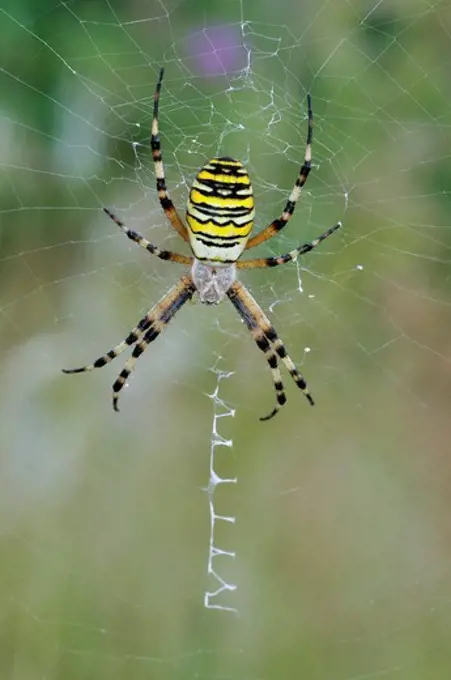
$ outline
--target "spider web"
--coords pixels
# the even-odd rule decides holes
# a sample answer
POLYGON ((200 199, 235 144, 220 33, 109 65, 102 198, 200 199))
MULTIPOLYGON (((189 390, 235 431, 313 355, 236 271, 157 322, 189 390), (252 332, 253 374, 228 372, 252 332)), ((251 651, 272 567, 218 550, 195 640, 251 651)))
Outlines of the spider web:
POLYGON ((290 677, 344 680, 375 678, 449 678, 451 668, 448 640, 451 620, 450 482, 450 219, 449 6, 444 2, 257 3, 241 0, 224 2, 21 2, 5 3, 0 11, 2 34, 0 300, 2 392, 0 398, 1 676, 7 678, 185 678, 249 680, 290 677), (274 398, 267 366, 230 306, 187 305, 140 361, 116 415, 110 407, 110 386, 124 361, 83 376, 63 377, 59 369, 88 363, 121 340, 183 270, 149 257, 121 234, 100 210, 105 204, 159 247, 184 248, 163 217, 156 194, 149 140, 154 85, 161 64, 166 68, 159 115, 167 180, 173 200, 182 212, 194 172, 216 153, 241 158, 253 180, 260 229, 281 212, 303 158, 306 129, 305 93, 312 92, 315 121, 312 173, 290 226, 258 251, 270 255, 284 253, 342 219, 344 228, 309 256, 282 268, 244 273, 243 280, 272 319, 294 361, 304 373, 318 405, 312 409, 285 376, 288 403, 269 424, 257 420, 272 408, 274 398))

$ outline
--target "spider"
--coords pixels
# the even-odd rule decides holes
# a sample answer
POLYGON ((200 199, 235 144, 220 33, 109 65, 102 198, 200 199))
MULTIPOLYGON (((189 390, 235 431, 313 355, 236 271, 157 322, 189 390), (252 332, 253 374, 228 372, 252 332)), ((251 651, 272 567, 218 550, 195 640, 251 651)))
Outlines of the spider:
POLYGON ((243 320, 257 346, 263 353, 271 371, 277 403, 270 413, 259 420, 270 420, 287 401, 278 362, 284 364, 298 388, 302 391, 310 404, 315 405, 304 378, 297 369, 269 320, 245 286, 236 278, 236 270, 273 267, 295 260, 299 256, 312 250, 342 226, 340 221, 315 239, 281 256, 239 260, 244 251, 259 245, 279 233, 286 225, 291 217, 311 169, 311 148, 313 132, 313 115, 310 95, 307 95, 308 115, 308 128, 304 161, 282 214, 264 229, 249 239, 255 213, 253 192, 249 176, 242 162, 228 157, 215 157, 202 167, 194 179, 188 199, 185 225, 176 210, 167 190, 161 148, 158 119, 159 101, 164 72, 161 67, 154 95, 151 146, 158 196, 162 208, 173 228, 190 246, 193 255, 189 256, 158 248, 134 230, 130 229, 108 208, 102 208, 130 240, 160 259, 192 267, 138 323, 123 341, 87 366, 71 369, 62 369, 64 373, 80 373, 104 366, 114 359, 128 347, 134 345, 131 355, 113 385, 113 408, 117 412, 119 395, 140 356, 151 342, 155 340, 181 307, 197 293, 204 304, 217 304, 227 296, 243 320))

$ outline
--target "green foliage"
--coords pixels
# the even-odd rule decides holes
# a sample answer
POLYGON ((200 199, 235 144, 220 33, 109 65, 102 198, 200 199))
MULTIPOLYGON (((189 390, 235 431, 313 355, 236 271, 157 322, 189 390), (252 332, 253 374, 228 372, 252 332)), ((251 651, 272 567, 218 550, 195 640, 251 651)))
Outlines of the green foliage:
POLYGON ((450 677, 449 419, 450 243, 449 206, 449 35, 446 3, 370 3, 156 2, 8 0, 0 12, 1 45, 0 320, 3 389, 0 404, 0 678, 72 680, 263 678, 437 680, 450 677), (282 209, 302 160, 306 127, 305 94, 312 92, 315 119, 313 170, 290 227, 259 252, 279 255, 343 219, 343 230, 298 265, 280 271, 246 272, 244 279, 273 320, 292 357, 300 364, 318 405, 313 410, 286 380, 289 403, 270 424, 257 421, 272 405, 271 383, 265 365, 231 308, 188 305, 160 341, 148 350, 118 415, 112 413, 109 390, 122 362, 81 377, 62 377, 60 367, 87 363, 117 343, 180 274, 176 266, 155 261, 124 240, 100 209, 111 204, 128 224, 162 246, 184 250, 159 211, 148 144, 154 83, 161 63, 167 67, 159 117, 170 194, 182 213, 191 179, 206 159, 219 152, 245 161, 255 186, 259 228, 282 209), (203 592, 218 585, 206 580, 209 508, 202 490, 208 482, 215 364, 235 374, 221 383, 221 397, 236 410, 236 417, 218 420, 221 435, 235 444, 218 455, 218 474, 240 482, 217 489, 217 513, 236 516, 237 524, 220 529, 220 547, 237 552, 236 560, 217 562, 238 589, 224 596, 225 604, 240 609, 241 618, 203 608, 203 592), (206 26, 228 26, 248 61, 228 75, 206 74, 208 55, 196 53, 206 26))

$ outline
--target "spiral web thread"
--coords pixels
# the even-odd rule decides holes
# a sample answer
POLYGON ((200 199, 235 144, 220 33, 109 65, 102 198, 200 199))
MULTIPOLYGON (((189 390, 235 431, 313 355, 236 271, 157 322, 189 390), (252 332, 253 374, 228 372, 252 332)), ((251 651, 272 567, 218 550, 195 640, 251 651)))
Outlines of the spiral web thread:
MULTIPOLYGON (((270 3, 226 2, 227 26, 210 2, 194 26, 194 2, 131 3, 118 15, 115 1, 26 3, 21 0, 0 11, 4 35, 1 160, 5 173, 1 226, 2 403, 2 565, 2 676, 56 677, 68 659, 63 676, 113 678, 122 664, 128 677, 160 677, 162 667, 179 679, 261 678, 293 676, 282 663, 291 663, 296 677, 343 680, 451 677, 447 644, 450 619, 449 479, 450 227, 449 3, 434 1, 306 4, 288 3, 266 18, 270 3), (163 247, 173 247, 157 199, 148 142, 155 77, 162 62, 167 68, 161 124, 169 188, 180 207, 197 168, 215 153, 236 154, 251 170, 262 226, 286 200, 303 152, 305 91, 312 91, 315 112, 314 171, 292 226, 266 246, 268 255, 279 255, 341 218, 345 228, 333 243, 285 271, 249 276, 252 288, 303 371, 302 347, 311 348, 306 373, 319 407, 308 419, 291 388, 284 424, 274 421, 265 442, 256 424, 249 452, 259 458, 246 494, 255 509, 249 516, 260 538, 251 567, 256 597, 246 592, 247 604, 237 604, 236 578, 225 577, 252 539, 252 526, 239 535, 236 486, 215 494, 218 485, 237 483, 221 470, 244 436, 221 419, 248 410, 250 374, 269 390, 262 359, 230 313, 218 332, 205 340, 212 316, 203 324, 199 307, 179 319, 147 357, 127 397, 129 406, 112 431, 106 374, 67 384, 58 371, 70 361, 88 360, 123 332, 174 280, 168 268, 150 263, 98 216, 106 202, 129 224, 163 247), (213 368, 213 423, 192 407, 188 394, 199 394, 197 376, 215 363, 213 347, 225 360, 213 368), (208 508, 211 534, 201 526, 207 511, 198 490, 207 476, 202 455, 197 457, 201 472, 185 454, 211 433, 208 508), (155 459, 149 460, 149 413, 166 426, 167 438, 154 437, 155 459), (182 515, 192 494, 203 505, 194 526, 182 515), (207 614, 208 636, 197 622, 192 603, 207 614), (217 367, 236 369, 229 404, 224 398, 230 375, 217 367), (202 579, 194 588, 186 582, 186 564, 202 579), (243 617, 213 616, 211 609, 237 611, 243 617), (274 459, 273 447, 288 441, 284 457, 274 459), (242 643, 248 611, 253 634, 242 643), (221 538, 231 524, 232 546, 221 538), (302 21, 291 20, 293 9, 302 9, 302 21), (147 38, 150 30, 162 38, 158 44, 147 38), (203 579, 208 544, 207 593, 203 579), (218 619, 232 622, 228 636, 218 619), (185 623, 186 635, 173 635, 185 623), (60 30, 48 30, 61 19, 60 30)), ((258 402, 246 413, 250 425, 260 414, 258 402)), ((242 459, 235 469, 245 487, 242 459)))

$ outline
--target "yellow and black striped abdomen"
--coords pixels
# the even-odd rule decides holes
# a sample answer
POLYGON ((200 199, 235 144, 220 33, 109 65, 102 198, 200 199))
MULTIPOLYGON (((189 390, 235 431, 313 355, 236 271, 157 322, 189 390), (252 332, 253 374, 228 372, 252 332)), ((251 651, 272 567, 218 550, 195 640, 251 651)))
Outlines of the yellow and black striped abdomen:
POLYGON ((244 249, 252 228, 255 213, 253 192, 248 173, 241 162, 227 157, 211 159, 198 173, 191 188, 187 208, 187 220, 190 242, 193 253, 197 259, 221 263, 231 263, 237 261, 244 249))

